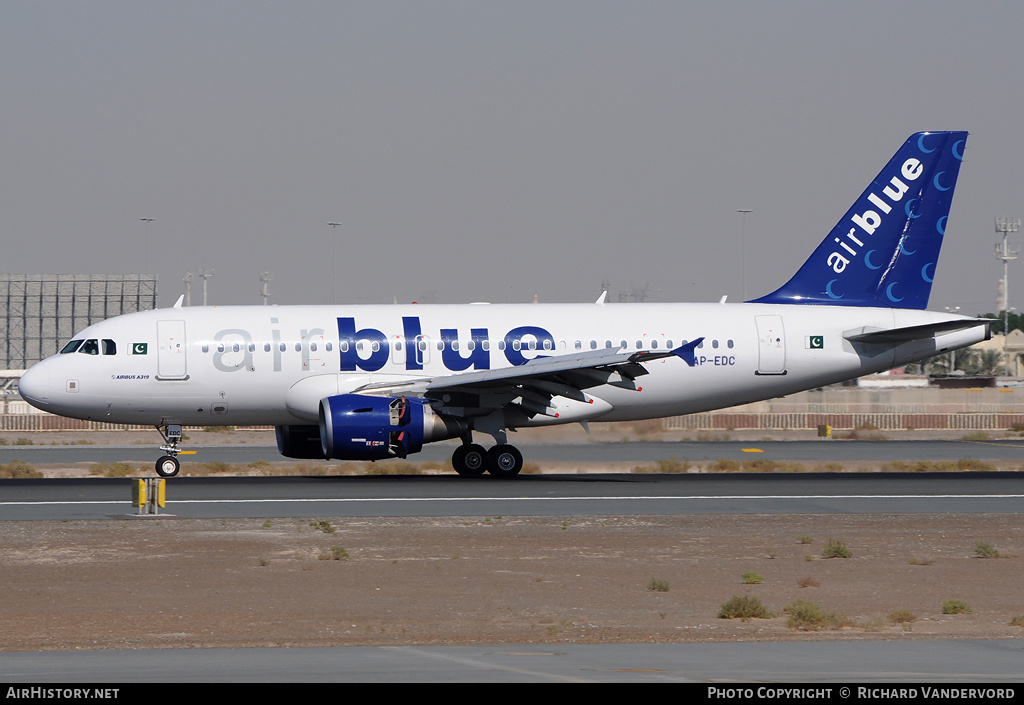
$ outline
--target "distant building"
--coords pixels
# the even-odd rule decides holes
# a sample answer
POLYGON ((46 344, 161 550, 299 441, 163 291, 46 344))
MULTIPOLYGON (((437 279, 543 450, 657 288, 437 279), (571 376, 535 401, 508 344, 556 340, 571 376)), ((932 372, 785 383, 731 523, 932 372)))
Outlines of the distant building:
POLYGON ((1003 365, 1009 362, 1009 375, 1013 377, 1020 377, 1024 368, 1022 361, 1024 354, 1024 332, 1018 329, 1014 329, 1006 336, 999 334, 993 334, 991 339, 977 344, 968 349, 975 350, 994 350, 1000 354, 1003 365), (1005 348, 1005 358, 1002 357, 1005 348))
POLYGON ((153 275, 131 274, 0 274, 0 370, 22 370, 53 354, 78 331, 98 321, 121 314, 157 308, 157 277, 153 275))

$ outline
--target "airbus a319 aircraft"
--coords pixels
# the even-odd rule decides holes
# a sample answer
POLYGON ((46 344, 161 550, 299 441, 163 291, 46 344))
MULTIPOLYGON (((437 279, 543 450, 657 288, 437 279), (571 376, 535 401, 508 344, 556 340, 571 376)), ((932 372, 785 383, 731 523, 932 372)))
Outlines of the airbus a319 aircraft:
POLYGON ((228 306, 168 308, 122 315, 85 328, 55 355, 33 366, 20 380, 20 394, 39 409, 70 417, 115 423, 155 425, 165 439, 155 471, 166 478, 178 474, 182 425, 275 425, 280 453, 295 458, 380 460, 413 455, 426 443, 459 438, 451 463, 461 476, 515 477, 523 467, 523 456, 507 439, 508 430, 575 422, 636 420, 699 412, 771 398, 889 369, 986 340, 990 321, 926 310, 967 136, 967 132, 925 132, 911 136, 790 280, 774 292, 746 303, 606 304, 543 304, 228 306), (493 438, 490 449, 476 443, 473 435, 493 438))

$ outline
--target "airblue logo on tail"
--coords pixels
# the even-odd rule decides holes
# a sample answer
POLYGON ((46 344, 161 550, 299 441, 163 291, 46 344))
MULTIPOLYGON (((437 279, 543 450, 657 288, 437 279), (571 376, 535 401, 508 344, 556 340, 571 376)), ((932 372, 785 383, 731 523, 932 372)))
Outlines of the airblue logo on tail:
POLYGON ((799 303, 924 309, 927 305, 967 136, 967 132, 925 132, 911 136, 789 282, 775 292, 754 301, 760 303, 799 303))

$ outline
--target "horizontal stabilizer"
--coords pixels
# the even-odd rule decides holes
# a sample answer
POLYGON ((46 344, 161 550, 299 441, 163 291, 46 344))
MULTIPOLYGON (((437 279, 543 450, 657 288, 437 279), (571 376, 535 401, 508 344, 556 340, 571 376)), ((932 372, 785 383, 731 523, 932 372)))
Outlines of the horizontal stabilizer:
POLYGON ((845 339, 852 342, 874 344, 897 344, 917 340, 929 339, 939 334, 971 328, 981 325, 990 325, 995 319, 959 319, 950 321, 868 332, 852 333, 844 335, 845 339))

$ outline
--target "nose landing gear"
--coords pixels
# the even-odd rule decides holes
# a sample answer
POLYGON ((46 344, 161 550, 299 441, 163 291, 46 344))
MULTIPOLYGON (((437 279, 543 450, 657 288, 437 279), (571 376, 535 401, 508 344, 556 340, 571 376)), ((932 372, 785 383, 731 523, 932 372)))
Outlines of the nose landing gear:
POLYGON ((158 459, 155 465, 155 470, 160 477, 173 477, 178 474, 181 465, 176 456, 182 451, 177 447, 182 437, 182 429, 180 425, 168 425, 162 428, 158 426, 157 428, 166 443, 159 448, 167 454, 158 459))

